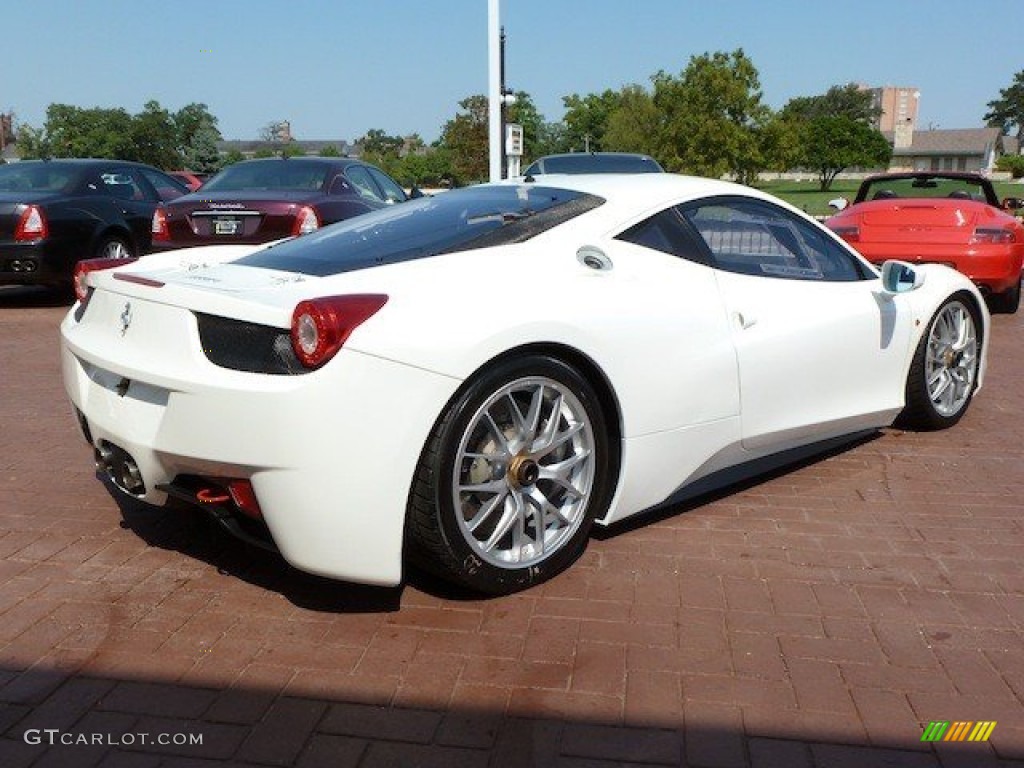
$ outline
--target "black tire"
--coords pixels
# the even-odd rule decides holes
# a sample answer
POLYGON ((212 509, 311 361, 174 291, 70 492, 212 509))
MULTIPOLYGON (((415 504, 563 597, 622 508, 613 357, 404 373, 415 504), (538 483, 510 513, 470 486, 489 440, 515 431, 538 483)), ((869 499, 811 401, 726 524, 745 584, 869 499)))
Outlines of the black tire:
POLYGON ((555 358, 537 355, 502 361, 476 375, 451 402, 436 424, 421 455, 408 502, 408 541, 413 562, 445 579, 487 594, 510 594, 549 579, 571 565, 583 553, 593 521, 607 510, 614 476, 605 417, 593 387, 574 368, 555 358))
POLYGON ((1014 288, 999 294, 994 294, 988 298, 989 307, 992 313, 1005 314, 1013 314, 1017 312, 1019 308, 1021 299, 1021 284, 1019 279, 1014 288))
POLYGON ((93 258, 133 258, 136 254, 135 250, 132 246, 124 237, 116 235, 106 235, 100 239, 93 253, 93 258))
POLYGON ((946 429, 957 423, 966 412, 976 388, 982 343, 982 323, 978 308, 973 298, 962 292, 953 296, 940 307, 930 321, 915 352, 906 383, 906 405, 897 422, 902 426, 924 430, 946 429))

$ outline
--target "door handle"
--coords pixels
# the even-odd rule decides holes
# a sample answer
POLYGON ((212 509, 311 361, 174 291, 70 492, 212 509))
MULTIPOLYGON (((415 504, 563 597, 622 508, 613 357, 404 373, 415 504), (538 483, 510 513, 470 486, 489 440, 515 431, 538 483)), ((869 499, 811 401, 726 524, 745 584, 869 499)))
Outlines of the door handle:
POLYGON ((734 317, 739 329, 745 330, 756 324, 757 320, 756 316, 751 313, 735 312, 734 317))

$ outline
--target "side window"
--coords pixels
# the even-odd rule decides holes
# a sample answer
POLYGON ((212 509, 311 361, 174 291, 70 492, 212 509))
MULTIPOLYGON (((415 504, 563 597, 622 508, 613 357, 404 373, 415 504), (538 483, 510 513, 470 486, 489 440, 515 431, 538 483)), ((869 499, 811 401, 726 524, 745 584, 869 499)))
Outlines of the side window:
POLYGON ((812 225, 766 203, 742 200, 720 200, 701 204, 684 206, 681 213, 703 240, 711 254, 716 268, 738 273, 778 278, 829 281, 853 281, 868 277, 854 258, 812 225))
POLYGON ((100 176, 107 194, 119 200, 134 201, 141 201, 152 198, 152 194, 148 192, 132 169, 122 168, 102 172, 100 176))
POLYGON ((624 241, 700 263, 706 263, 699 249, 683 225, 679 212, 671 207, 656 214, 620 233, 616 238, 624 241))
POLYGON ((349 166, 345 171, 345 176, 361 197, 379 202, 382 200, 381 194, 375 185, 366 167, 357 165, 349 166))
POLYGON ((384 193, 385 199, 388 203, 394 203, 403 202, 407 199, 405 194, 401 187, 385 174, 375 168, 368 168, 369 172, 384 193))
POLYGON ((158 197, 162 202, 167 202, 186 194, 187 190, 170 177, 161 173, 147 169, 142 169, 141 172, 146 179, 156 191, 158 197))

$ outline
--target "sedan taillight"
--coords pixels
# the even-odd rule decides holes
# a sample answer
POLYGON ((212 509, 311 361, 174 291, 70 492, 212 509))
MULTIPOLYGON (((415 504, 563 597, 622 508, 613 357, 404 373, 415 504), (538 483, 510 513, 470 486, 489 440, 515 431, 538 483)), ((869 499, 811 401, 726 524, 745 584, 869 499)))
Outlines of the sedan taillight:
POLYGON ((139 260, 136 258, 99 258, 82 260, 76 264, 73 277, 73 284, 76 297, 79 302, 84 302, 90 292, 85 280, 89 273, 124 266, 139 260))
POLYGON ((381 309, 388 300, 388 296, 381 294, 355 294, 317 298, 300 302, 294 310, 291 327, 291 339, 293 348, 298 359, 306 368, 318 368, 327 362, 337 353, 354 330, 381 309))
POLYGON ((832 231, 839 237, 848 242, 859 242, 860 236, 859 227, 855 225, 831 226, 832 231))
POLYGON ((1010 244, 1016 241, 1014 230, 997 227, 979 227, 975 229, 969 244, 1010 244))
POLYGON ((42 209, 36 205, 28 205, 22 214, 16 226, 14 237, 15 241, 23 242, 44 239, 49 235, 46 217, 42 209))
POLYGON ((154 211, 151 226, 152 239, 155 241, 165 242, 170 241, 169 225, 166 211, 162 206, 158 206, 154 211))
POLYGON ((316 212, 311 206, 302 206, 297 213, 292 232, 293 235, 301 235, 308 234, 320 228, 320 222, 316 212))

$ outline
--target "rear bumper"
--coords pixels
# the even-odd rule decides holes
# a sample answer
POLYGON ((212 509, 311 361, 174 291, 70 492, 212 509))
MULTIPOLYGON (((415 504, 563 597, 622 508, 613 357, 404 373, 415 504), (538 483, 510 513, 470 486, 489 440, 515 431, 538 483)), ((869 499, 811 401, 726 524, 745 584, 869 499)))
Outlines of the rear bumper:
POLYGON ((165 370, 149 379, 117 360, 116 343, 100 349, 80 333, 72 312, 62 324, 62 369, 67 394, 85 422, 87 436, 95 449, 113 446, 129 455, 137 467, 144 488, 132 495, 151 503, 162 503, 167 497, 161 489, 184 477, 249 479, 273 542, 287 561, 301 570, 334 578, 381 585, 400 583, 405 512, 411 482, 423 445, 439 413, 459 384, 458 380, 344 349, 324 369, 305 375, 275 376, 224 370, 202 359, 175 377, 165 370))
POLYGON ((904 244, 859 242, 855 244, 857 250, 871 262, 877 264, 892 259, 914 263, 941 263, 959 271, 987 293, 1001 293, 1011 289, 1019 282, 1024 262, 1024 244, 1019 244, 1011 248, 990 246, 986 247, 927 244, 910 247, 904 244))
POLYGON ((20 243, 10 242, 0 243, 0 285, 51 285, 70 282, 73 269, 72 261, 51 243, 46 241, 20 243))

